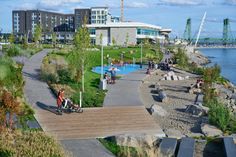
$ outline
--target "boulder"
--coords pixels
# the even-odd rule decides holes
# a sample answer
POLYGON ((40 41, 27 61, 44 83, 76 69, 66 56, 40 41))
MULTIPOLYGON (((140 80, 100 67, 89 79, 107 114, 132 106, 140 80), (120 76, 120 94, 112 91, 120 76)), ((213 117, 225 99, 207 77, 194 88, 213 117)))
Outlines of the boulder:
POLYGON ((212 125, 204 123, 202 123, 201 126, 201 130, 204 135, 208 137, 222 136, 223 132, 219 129, 212 125))
POLYGON ((159 100, 160 98, 161 102, 165 102, 164 103, 168 101, 168 99, 167 95, 164 91, 160 91, 159 94, 159 100))
POLYGON ((115 140, 117 144, 117 145, 121 146, 136 147, 153 146, 156 141, 160 138, 158 135, 154 135, 140 134, 121 134, 123 135, 119 135, 115 136, 115 140))
POLYGON ((192 115, 199 116, 207 115, 209 110, 209 108, 201 105, 188 105, 185 111, 187 113, 191 113, 192 115))
POLYGON ((200 138, 205 136, 201 133, 190 133, 186 135, 187 137, 200 138))
POLYGON ((164 129, 164 131, 167 137, 171 138, 182 139, 180 138, 185 137, 180 131, 173 128, 169 128, 171 129, 164 129))
POLYGON ((167 115, 168 113, 167 114, 166 110, 164 110, 161 106, 154 104, 153 104, 150 109, 151 114, 153 115, 157 115, 163 117, 167 115))

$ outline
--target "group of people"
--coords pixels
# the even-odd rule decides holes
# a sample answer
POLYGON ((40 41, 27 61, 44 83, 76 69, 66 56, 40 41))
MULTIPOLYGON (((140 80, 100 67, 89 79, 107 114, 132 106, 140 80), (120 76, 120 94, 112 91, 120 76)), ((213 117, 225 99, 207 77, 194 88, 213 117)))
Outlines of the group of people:
POLYGON ((107 82, 107 84, 115 84, 116 76, 116 71, 114 67, 109 71, 111 75, 111 76, 106 72, 105 72, 103 80, 104 78, 107 82))
POLYGON ((157 69, 158 69, 158 64, 153 62, 154 61, 148 61, 148 67, 146 73, 146 74, 150 74, 150 70, 157 69))

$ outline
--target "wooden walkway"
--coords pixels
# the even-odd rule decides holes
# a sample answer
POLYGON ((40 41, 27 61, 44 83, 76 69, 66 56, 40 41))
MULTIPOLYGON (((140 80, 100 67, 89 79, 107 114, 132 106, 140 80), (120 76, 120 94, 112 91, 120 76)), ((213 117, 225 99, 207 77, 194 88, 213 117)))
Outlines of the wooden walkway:
POLYGON ((44 110, 37 110, 36 114, 36 118, 42 127, 44 131, 54 136, 59 140, 74 139, 87 139, 112 136, 112 135, 141 133, 152 134, 161 137, 165 136, 165 135, 158 125, 155 123, 153 119, 149 114, 144 107, 103 107, 101 108, 94 108, 84 109, 84 113, 75 113, 59 115, 54 114, 55 109, 44 108, 44 110))

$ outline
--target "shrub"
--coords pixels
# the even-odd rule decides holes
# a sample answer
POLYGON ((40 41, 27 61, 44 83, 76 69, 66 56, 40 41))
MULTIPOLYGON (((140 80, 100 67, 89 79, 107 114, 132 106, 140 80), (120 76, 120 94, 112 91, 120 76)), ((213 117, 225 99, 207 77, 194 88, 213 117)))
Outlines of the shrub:
POLYGON ((66 69, 62 69, 57 71, 59 82, 61 84, 67 84, 71 82, 74 82, 71 78, 72 75, 70 71, 66 69))
POLYGON ((18 56, 20 53, 20 48, 18 46, 14 45, 10 45, 6 51, 7 56, 11 57, 18 56))
POLYGON ((41 73, 41 80, 46 82, 50 84, 53 84, 58 82, 58 77, 54 74, 41 73))
MULTIPOLYGON (((86 91, 83 95, 83 99, 82 103, 83 107, 100 107, 102 106, 105 95, 105 93, 103 91, 99 90, 86 90, 86 91)), ((72 96, 72 101, 78 104, 79 104, 80 97, 79 93, 77 93, 72 96)))
POLYGON ((24 132, 17 130, 18 131, 9 132, 5 131, 1 133, 0 140, 0 156, 12 156, 33 157, 41 157, 39 156, 46 157, 61 157, 66 156, 66 154, 61 146, 52 138, 48 136, 43 132, 39 131, 30 131, 24 132))
POLYGON ((208 106, 210 107, 209 114, 209 122, 214 125, 215 125, 221 129, 222 131, 226 131, 226 130, 229 125, 231 116, 230 115, 230 111, 222 104, 217 101, 212 101, 208 106))

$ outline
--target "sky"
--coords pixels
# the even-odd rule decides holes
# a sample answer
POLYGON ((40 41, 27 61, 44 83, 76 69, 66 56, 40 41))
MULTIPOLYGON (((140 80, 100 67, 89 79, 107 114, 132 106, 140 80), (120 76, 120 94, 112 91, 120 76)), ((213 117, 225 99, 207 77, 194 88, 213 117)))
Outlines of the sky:
MULTIPOLYGON (((199 27, 203 16, 205 11, 207 13, 206 20, 204 24, 203 31, 201 36, 206 37, 222 36, 223 28, 223 19, 228 18, 230 19, 230 27, 233 37, 236 37, 236 0, 124 0, 124 4, 125 8, 124 10, 125 20, 132 21, 142 22, 151 24, 158 25, 164 28, 172 28, 172 36, 182 37, 185 29, 187 18, 192 18, 192 35, 196 36, 199 27)), ((98 6, 105 6, 109 7, 110 12, 112 15, 119 16, 120 14, 120 0, 0 0, 0 27, 3 31, 2 32, 12 32, 12 10, 26 9, 38 9, 58 12, 67 13, 73 13, 75 8, 86 8, 98 6)))

